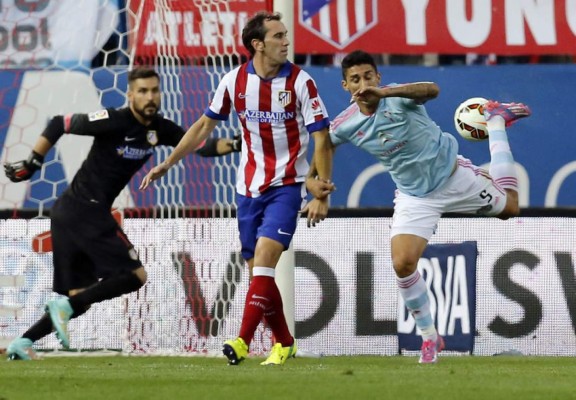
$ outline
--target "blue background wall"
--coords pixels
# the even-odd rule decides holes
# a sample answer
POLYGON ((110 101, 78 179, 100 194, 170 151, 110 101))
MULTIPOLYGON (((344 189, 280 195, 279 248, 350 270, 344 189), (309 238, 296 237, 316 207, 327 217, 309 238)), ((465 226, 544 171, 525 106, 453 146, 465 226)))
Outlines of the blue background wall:
MULTIPOLYGON (((453 118, 455 107, 465 99, 477 96, 506 102, 510 101, 523 102, 531 107, 533 114, 529 119, 519 121, 509 129, 509 137, 515 160, 527 170, 530 181, 529 205, 533 207, 544 206, 546 192, 553 176, 560 168, 576 159, 574 149, 576 142, 576 112, 573 101, 576 84, 576 65, 520 65, 508 66, 418 67, 381 67, 382 83, 402 83, 424 81, 433 81, 439 84, 441 92, 438 98, 428 102, 426 106, 429 114, 443 130, 455 134, 459 139, 460 153, 478 165, 489 162, 488 142, 468 142, 455 133, 453 118)), ((376 162, 372 157, 351 145, 342 145, 336 153, 334 179, 338 188, 333 197, 332 205, 345 205, 348 191, 354 180, 362 170, 376 162)), ((307 68, 315 79, 332 118, 347 106, 350 97, 341 87, 341 74, 339 69, 307 68)), ((371 180, 361 197, 361 206, 391 206, 395 187, 387 174, 380 174, 371 180)), ((576 194, 576 178, 575 174, 567 177, 559 191, 557 206, 569 206, 575 204, 576 194)))
MULTIPOLYGON (((529 206, 540 207, 545 205, 546 193, 553 177, 561 168, 575 160, 574 149, 576 130, 576 111, 574 107, 574 89, 576 85, 576 65, 512 65, 508 66, 417 67, 381 67, 382 83, 401 83, 421 81, 433 81, 439 84, 441 91, 439 98, 427 103, 428 113, 443 130, 455 134, 453 115, 456 106, 465 99, 478 96, 503 101, 519 101, 527 103, 532 108, 533 114, 529 119, 520 121, 509 129, 510 143, 516 160, 527 170, 529 177, 529 206)), ((346 206, 349 190, 360 173, 377 162, 370 155, 349 145, 342 145, 336 153, 334 176, 338 189, 333 195, 332 206, 346 206)), ((308 67, 308 71, 316 81, 331 117, 335 116, 348 105, 350 96, 341 87, 341 73, 339 68, 329 67, 308 67)), ((3 143, 17 94, 21 71, 0 71, 0 85, 4 88, 0 106, 0 145, 3 143)), ((391 207, 394 193, 394 185, 387 174, 379 174, 369 181, 360 198, 360 207, 391 207)), ((467 142, 457 135, 460 145, 460 153, 479 165, 489 162, 488 142, 467 142)), ((98 89, 126 88, 126 73, 122 70, 111 73, 105 69, 94 73, 94 82, 98 89)), ((556 206, 572 206, 576 197, 576 174, 568 174, 559 191, 556 206)), ((117 90, 106 90, 102 98, 103 106, 119 107, 124 104, 123 94, 117 90)), ((209 81, 203 70, 197 69, 188 75, 199 81, 209 81)), ((185 99, 188 104, 206 103, 197 97, 206 96, 196 91, 196 99, 185 99)), ((197 117, 197 109, 187 118, 185 122, 197 117)))

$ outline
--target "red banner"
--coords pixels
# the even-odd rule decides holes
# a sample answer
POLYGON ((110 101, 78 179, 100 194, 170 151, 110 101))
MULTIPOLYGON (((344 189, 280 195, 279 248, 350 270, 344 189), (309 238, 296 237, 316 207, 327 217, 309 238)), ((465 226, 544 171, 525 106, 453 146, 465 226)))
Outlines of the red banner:
POLYGON ((247 53, 242 45, 241 32, 248 18, 258 11, 271 9, 271 0, 231 0, 214 2, 183 0, 173 0, 161 3, 168 4, 168 9, 157 9, 155 0, 129 0, 129 6, 131 13, 130 28, 131 34, 131 44, 136 47, 136 55, 140 57, 153 57, 158 54, 169 55, 177 55, 181 57, 195 57, 213 54, 231 54, 247 53))
POLYGON ((478 53, 483 54, 494 53, 502 55, 535 54, 576 54, 576 0, 360 0, 296 0, 296 53, 323 53, 346 52, 359 48, 372 53, 412 54, 432 53, 451 54, 478 53))
MULTIPOLYGON (((300 54, 333 53, 362 49, 371 53, 414 54, 430 53, 451 54, 477 53, 482 54, 495 53, 500 55, 537 54, 576 54, 576 0, 302 0, 294 0, 295 52, 300 54)), ((129 4, 132 12, 132 41, 138 56, 153 56, 159 53, 190 57, 215 54, 244 52, 241 40, 241 31, 247 19, 257 11, 271 8, 271 0, 231 0, 208 5, 186 0, 173 0, 168 2, 170 10, 157 10, 153 0, 131 0, 129 4)))

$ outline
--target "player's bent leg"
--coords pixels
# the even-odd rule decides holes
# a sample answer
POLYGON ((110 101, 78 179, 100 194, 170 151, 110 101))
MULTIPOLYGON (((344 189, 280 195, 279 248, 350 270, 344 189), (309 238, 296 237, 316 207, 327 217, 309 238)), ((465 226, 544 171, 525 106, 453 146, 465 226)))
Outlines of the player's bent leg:
POLYGON ((410 234, 397 234, 391 238, 391 253, 393 266, 397 276, 401 278, 411 275, 416 269, 417 264, 427 245, 428 241, 425 239, 416 235, 410 234))
POLYGON ((115 298, 135 291, 143 286, 146 278, 146 275, 143 266, 132 272, 125 272, 102 280, 83 291, 69 298, 70 304, 73 310, 83 310, 92 304, 115 298))
POLYGON ((520 214, 520 210, 518 196, 518 192, 514 190, 510 189, 506 189, 507 196, 506 197, 506 204, 504 208, 497 216, 497 218, 504 220, 511 218, 516 217, 520 214))
POLYGON ((278 263, 280 258, 286 247, 280 242, 274 239, 262 236, 258 240, 256 244, 255 255, 253 261, 253 265, 256 266, 264 265, 269 266, 274 269, 278 263))
POLYGON ((57 336, 61 343, 65 348, 69 348, 69 336, 67 326, 70 319, 80 315, 85 312, 92 304, 117 297, 137 290, 143 286, 142 277, 133 272, 126 272, 100 281, 90 287, 83 290, 68 298, 63 298, 47 302, 46 310, 49 314, 51 318, 53 326, 56 331, 57 336))

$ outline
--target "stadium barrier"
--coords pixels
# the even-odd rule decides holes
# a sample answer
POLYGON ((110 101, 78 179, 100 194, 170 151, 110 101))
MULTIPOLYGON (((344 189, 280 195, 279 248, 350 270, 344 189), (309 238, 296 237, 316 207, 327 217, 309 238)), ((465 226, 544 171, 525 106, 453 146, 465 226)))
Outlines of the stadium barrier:
MULTIPOLYGON (((573 355, 576 351, 576 278, 574 270, 574 233, 576 229, 576 213, 572 210, 547 210, 526 211, 522 216, 506 221, 477 217, 450 216, 441 220, 429 248, 434 249, 448 245, 448 254, 441 256, 434 252, 422 258, 419 265, 432 292, 432 309, 440 334, 444 335, 449 349, 476 355, 491 355, 511 351, 532 355, 573 355), (475 264, 471 265, 467 250, 460 250, 463 243, 476 248, 475 264)), ((248 281, 247 274, 238 253, 237 227, 235 218, 178 218, 124 218, 124 229, 136 247, 149 273, 149 282, 139 292, 96 305, 85 315, 70 324, 72 347, 80 350, 115 349, 134 354, 220 354, 222 340, 235 336, 239 327, 248 281)), ((416 333, 399 300, 391 263, 389 242, 390 210, 366 209, 362 210, 333 210, 330 217, 311 230, 302 219, 293 243, 295 258, 295 328, 300 347, 315 354, 336 355, 378 354, 394 355, 400 352, 399 337, 416 333)), ((0 340, 6 341, 23 333, 43 312, 43 305, 51 297, 52 253, 34 253, 31 247, 32 237, 50 227, 47 219, 5 219, 0 220, 0 276, 23 276, 17 285, 0 287, 0 305, 23 308, 17 317, 0 312, 0 340)), ((269 348, 271 339, 268 329, 261 324, 252 348, 259 355, 269 348)), ((43 349, 59 348, 53 334, 37 343, 43 349)))

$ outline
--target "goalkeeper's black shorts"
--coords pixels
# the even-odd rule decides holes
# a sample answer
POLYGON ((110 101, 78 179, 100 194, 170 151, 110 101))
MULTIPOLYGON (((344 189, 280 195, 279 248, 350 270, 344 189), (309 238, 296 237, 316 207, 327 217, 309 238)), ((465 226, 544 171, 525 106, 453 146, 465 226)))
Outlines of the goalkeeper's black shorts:
POLYGON ((75 198, 66 192, 55 203, 51 211, 51 227, 53 250, 54 273, 53 278, 53 291, 67 296, 70 290, 88 287, 100 280, 140 268, 142 264, 134 247, 107 207, 103 207, 99 204, 94 204, 75 198))

